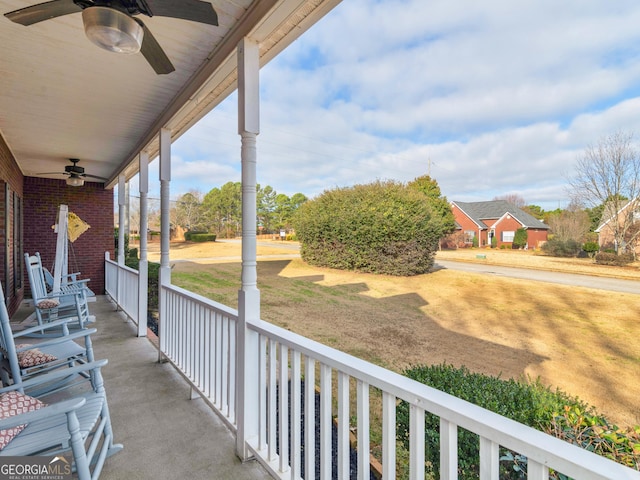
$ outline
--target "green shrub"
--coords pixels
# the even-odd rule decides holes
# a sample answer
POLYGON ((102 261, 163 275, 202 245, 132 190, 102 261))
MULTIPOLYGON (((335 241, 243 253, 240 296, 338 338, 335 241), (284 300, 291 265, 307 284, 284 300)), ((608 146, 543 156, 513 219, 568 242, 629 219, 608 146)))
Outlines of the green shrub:
POLYGON ((624 430, 608 422, 604 417, 596 415, 575 405, 567 406, 560 413, 555 416, 547 432, 559 438, 634 469, 640 470, 640 426, 624 430))
MULTIPOLYGON (((402 372, 408 377, 465 400, 523 424, 545 431, 549 431, 557 413, 565 411, 565 407, 578 408, 583 411, 590 411, 588 406, 576 398, 571 397, 560 391, 552 391, 538 382, 520 382, 512 379, 506 380, 481 374, 472 373, 465 367, 457 368, 451 365, 443 364, 431 366, 417 366, 402 372)), ((479 436, 459 427, 458 432, 459 479, 477 479, 479 475, 479 436)), ((425 461, 432 466, 435 477, 439 478, 439 417, 426 412, 425 417, 425 461)), ((409 449, 409 405, 402 401, 397 410, 398 427, 397 431, 398 439, 409 449)), ((501 478, 519 478, 518 466, 524 459, 502 449, 501 478)))
POLYGON ((635 261, 633 253, 625 253, 618 255, 614 253, 604 252, 600 252, 596 254, 595 259, 596 263, 601 265, 622 266, 627 265, 635 261))
POLYGON ((498 243, 497 237, 494 235, 491 239, 491 248, 496 248, 498 243))
POLYGON ((442 217, 431 208, 428 197, 422 192, 397 182, 378 182, 370 184, 331 190, 303 204, 296 213, 294 223, 297 236, 301 244, 301 255, 303 260, 312 265, 348 270, 395 275, 414 275, 428 272, 433 265, 439 242, 445 229, 442 217))
POLYGON ((593 258, 600 248, 598 242, 592 241, 588 241, 583 244, 582 249, 583 251, 587 253, 590 258, 593 258))
POLYGON ((184 233, 185 242, 186 241, 198 241, 193 239, 195 235, 196 236, 201 235, 206 235, 210 233, 206 231, 202 231, 190 230, 184 233))
POLYGON ((472 242, 472 247, 476 247, 477 249, 478 245, 478 237, 476 236, 474 236, 472 242))
POLYGON ((528 239, 528 234, 526 228, 518 228, 515 233, 514 238, 512 244, 512 248, 517 249, 523 248, 527 245, 528 239))
POLYGON ((185 240, 191 241, 194 242, 215 242, 216 238, 216 234, 210 233, 191 233, 188 239, 187 240, 187 236, 185 233, 185 240))
POLYGON ((543 252, 551 256, 562 257, 577 257, 583 248, 580 243, 571 239, 567 240, 563 240, 556 238, 550 238, 542 247, 543 252))

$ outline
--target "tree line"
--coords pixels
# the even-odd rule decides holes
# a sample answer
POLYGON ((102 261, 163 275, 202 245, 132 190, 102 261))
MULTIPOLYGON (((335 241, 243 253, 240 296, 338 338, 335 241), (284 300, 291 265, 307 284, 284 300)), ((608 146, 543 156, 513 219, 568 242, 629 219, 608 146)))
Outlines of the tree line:
MULTIPOLYGON (((215 187, 205 194, 197 190, 192 190, 179 196, 176 200, 171 202, 170 219, 172 226, 178 226, 187 231, 214 233, 219 238, 233 238, 242 234, 242 191, 240 182, 228 182, 220 187, 215 187)), ((257 185, 257 216, 256 221, 258 232, 263 234, 278 232, 282 229, 289 231, 292 227, 291 220, 296 210, 309 199, 302 193, 296 193, 290 197, 285 194, 279 193, 269 185, 263 187, 257 185)), ((148 215, 149 229, 160 230, 160 203, 150 198, 148 215)), ((132 202, 132 209, 130 213, 130 222, 134 231, 139 222, 139 212, 136 202, 132 202)))

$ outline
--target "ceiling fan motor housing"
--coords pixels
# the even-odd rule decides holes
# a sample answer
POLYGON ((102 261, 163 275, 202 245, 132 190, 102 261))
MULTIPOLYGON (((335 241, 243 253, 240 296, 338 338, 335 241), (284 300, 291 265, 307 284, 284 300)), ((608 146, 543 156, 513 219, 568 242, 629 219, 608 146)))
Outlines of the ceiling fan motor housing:
POLYGON ((84 174, 84 167, 78 166, 77 164, 78 160, 76 159, 71 159, 70 161, 74 164, 65 166, 65 172, 71 174, 81 175, 84 174))

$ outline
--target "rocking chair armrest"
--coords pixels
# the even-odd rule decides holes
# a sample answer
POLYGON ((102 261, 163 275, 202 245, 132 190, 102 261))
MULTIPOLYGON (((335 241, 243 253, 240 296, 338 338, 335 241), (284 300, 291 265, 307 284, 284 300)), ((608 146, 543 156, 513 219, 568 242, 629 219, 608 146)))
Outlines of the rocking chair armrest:
MULTIPOLYGON (((19 352, 35 348, 39 348, 58 344, 76 340, 76 339, 88 337, 98 331, 94 328, 92 329, 85 329, 74 332, 67 335, 62 335, 58 337, 51 338, 38 343, 32 344, 28 347, 17 349, 16 348, 16 352, 19 352)), ((37 332, 41 331, 43 329, 39 328, 33 327, 37 332)))
MULTIPOLYGON (((56 300, 62 297, 74 295, 75 296, 80 296, 83 292, 82 287, 72 287, 70 288, 65 288, 65 291, 55 292, 51 292, 47 293, 47 295, 39 297, 36 299, 34 299, 36 308, 40 309, 37 304, 43 300, 56 300)), ((59 308, 59 305, 54 307, 46 308, 41 308, 44 310, 48 310, 54 308, 59 308)))
POLYGON ((3 430, 25 424, 33 421, 46 419, 56 415, 64 414, 78 409, 86 403, 86 398, 82 397, 78 397, 47 405, 37 410, 20 414, 0 420, 0 430, 3 430))
POLYGON ((108 364, 108 359, 103 359, 87 363, 80 364, 70 368, 66 368, 48 372, 48 373, 30 378, 30 379, 7 386, 0 389, 0 394, 16 390, 24 390, 36 386, 50 382, 63 379, 73 375, 94 370, 98 370, 108 364))
POLYGON ((91 279, 75 279, 70 282, 66 284, 61 286, 61 288, 88 288, 87 285, 90 280, 91 279))
MULTIPOLYGON (((62 326, 70 322, 76 322, 78 317, 69 317, 40 325, 34 326, 27 329, 22 330, 13 332, 14 339, 30 335, 34 333, 42 333, 43 330, 48 330, 62 326)), ((68 335, 60 335, 65 338, 69 338, 68 335)), ((97 330, 92 329, 91 333, 93 333, 97 330)))

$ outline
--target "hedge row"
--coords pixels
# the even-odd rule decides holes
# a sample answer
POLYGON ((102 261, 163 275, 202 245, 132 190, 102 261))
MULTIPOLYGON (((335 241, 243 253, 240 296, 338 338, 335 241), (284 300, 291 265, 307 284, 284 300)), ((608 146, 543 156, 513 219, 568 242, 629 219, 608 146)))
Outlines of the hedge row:
POLYGON ((204 232, 185 232, 184 236, 186 241, 199 242, 214 242, 216 239, 216 234, 208 233, 204 232))
MULTIPOLYGON (((465 367, 457 368, 451 365, 442 364, 431 366, 417 366, 404 371, 404 375, 506 417, 563 439, 636 469, 640 461, 640 428, 623 431, 595 413, 594 409, 578 399, 558 390, 554 391, 537 381, 519 381, 472 373, 465 367)), ((477 479, 479 475, 479 436, 459 427, 458 432, 459 479, 477 479)), ((425 460, 430 466, 435 477, 439 479, 439 417, 428 413, 425 416, 425 460)), ((526 470, 526 458, 501 448, 500 478, 519 479, 526 470)), ((409 405, 403 401, 398 408, 398 438, 409 450, 409 405)), ((558 473, 553 478, 567 478, 558 473)))
POLYGON ((622 266, 632 263, 635 259, 633 253, 625 253, 618 255, 615 253, 604 252, 600 252, 595 255, 595 259, 596 263, 603 265, 622 266))

